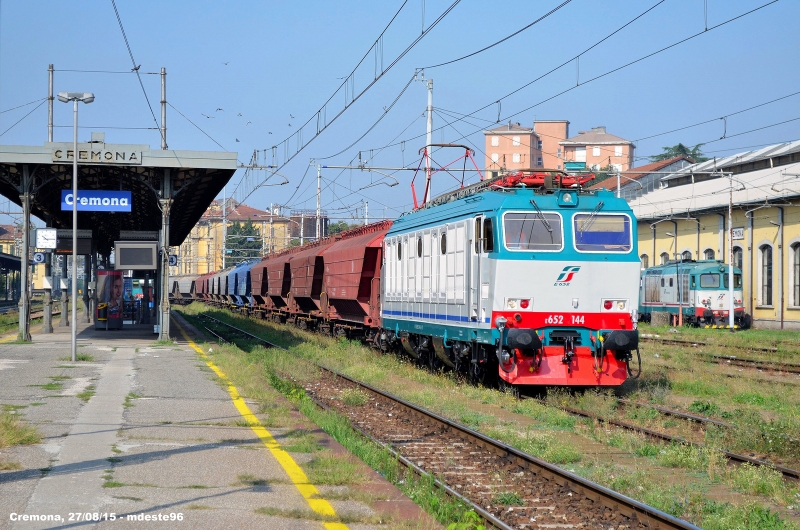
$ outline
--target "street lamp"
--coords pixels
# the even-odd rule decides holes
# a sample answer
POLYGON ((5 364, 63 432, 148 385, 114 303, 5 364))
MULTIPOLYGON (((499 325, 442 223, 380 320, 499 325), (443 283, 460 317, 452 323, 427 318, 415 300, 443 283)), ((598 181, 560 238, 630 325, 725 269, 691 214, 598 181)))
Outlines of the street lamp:
POLYGON ((77 239, 77 207, 78 185, 78 151, 77 147, 78 129, 78 101, 88 104, 94 101, 94 97, 93 93, 72 92, 58 92, 58 100, 65 103, 72 101, 74 114, 73 155, 73 169, 72 218, 73 222, 72 241, 72 271, 71 306, 73 318, 71 324, 71 361, 76 363, 77 349, 77 239))

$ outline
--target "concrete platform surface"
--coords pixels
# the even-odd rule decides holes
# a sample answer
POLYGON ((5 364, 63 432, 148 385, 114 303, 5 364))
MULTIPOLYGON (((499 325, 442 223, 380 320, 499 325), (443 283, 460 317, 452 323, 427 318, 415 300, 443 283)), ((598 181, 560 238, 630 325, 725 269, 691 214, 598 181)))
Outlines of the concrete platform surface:
MULTIPOLYGON (((292 468, 315 457, 306 453, 284 453, 281 445, 292 430, 302 429, 339 458, 354 459, 350 454, 298 412, 289 410, 297 424, 287 428, 249 428, 241 410, 246 398, 234 404, 230 393, 182 336, 174 322, 171 328, 177 342, 157 345, 152 326, 138 326, 116 331, 97 331, 89 324, 79 323, 78 362, 70 362, 70 328, 56 327, 53 334, 40 334, 40 326, 32 327, 33 344, 10 344, 8 338, 0 341, 0 407, 37 427, 42 436, 41 444, 0 448, 0 529, 81 528, 138 528, 142 527, 215 529, 230 528, 330 529, 403 528, 438 528, 437 524, 397 489, 359 461, 365 481, 356 486, 309 486, 298 482, 292 468), (325 510, 332 510, 349 524, 331 524, 322 521, 325 510), (263 432, 278 443, 270 449, 263 432), (46 520, 23 520, 45 516, 46 520)), ((181 319, 179 324, 191 335, 199 333, 181 319)), ((275 405, 291 409, 290 403, 277 396, 275 405)))

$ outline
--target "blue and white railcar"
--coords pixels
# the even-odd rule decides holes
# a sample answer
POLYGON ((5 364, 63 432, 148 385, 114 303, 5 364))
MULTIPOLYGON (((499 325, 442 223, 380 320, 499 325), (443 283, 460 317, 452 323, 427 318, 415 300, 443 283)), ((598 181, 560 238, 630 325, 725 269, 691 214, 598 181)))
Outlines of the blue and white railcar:
POLYGON ((481 381, 498 373, 501 386, 520 385, 611 386, 625 381, 633 351, 638 352, 638 333, 635 328, 638 299, 639 264, 634 216, 627 203, 605 190, 502 188, 496 183, 465 190, 397 219, 385 237, 382 279, 382 321, 387 343, 399 343, 410 356, 433 366, 444 364, 470 375, 473 380, 481 381))

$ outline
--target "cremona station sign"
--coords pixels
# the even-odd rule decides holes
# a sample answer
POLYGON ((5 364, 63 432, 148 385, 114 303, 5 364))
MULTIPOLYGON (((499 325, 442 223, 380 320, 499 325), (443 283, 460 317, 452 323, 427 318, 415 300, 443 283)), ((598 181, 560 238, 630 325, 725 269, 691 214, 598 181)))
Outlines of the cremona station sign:
POLYGON ((62 190, 61 199, 61 211, 71 211, 73 208, 73 204, 77 204, 77 211, 116 212, 131 212, 132 193, 128 191, 83 190, 79 190, 76 198, 71 190, 62 190))

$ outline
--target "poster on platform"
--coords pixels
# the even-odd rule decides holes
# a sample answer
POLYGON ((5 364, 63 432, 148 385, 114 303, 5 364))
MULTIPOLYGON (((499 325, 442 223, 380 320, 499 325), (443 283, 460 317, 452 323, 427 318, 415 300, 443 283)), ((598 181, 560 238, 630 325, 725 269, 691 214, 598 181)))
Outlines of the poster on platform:
POLYGON ((114 329, 118 329, 122 327, 123 308, 123 282, 122 271, 108 270, 97 270, 97 293, 96 328, 114 329))

